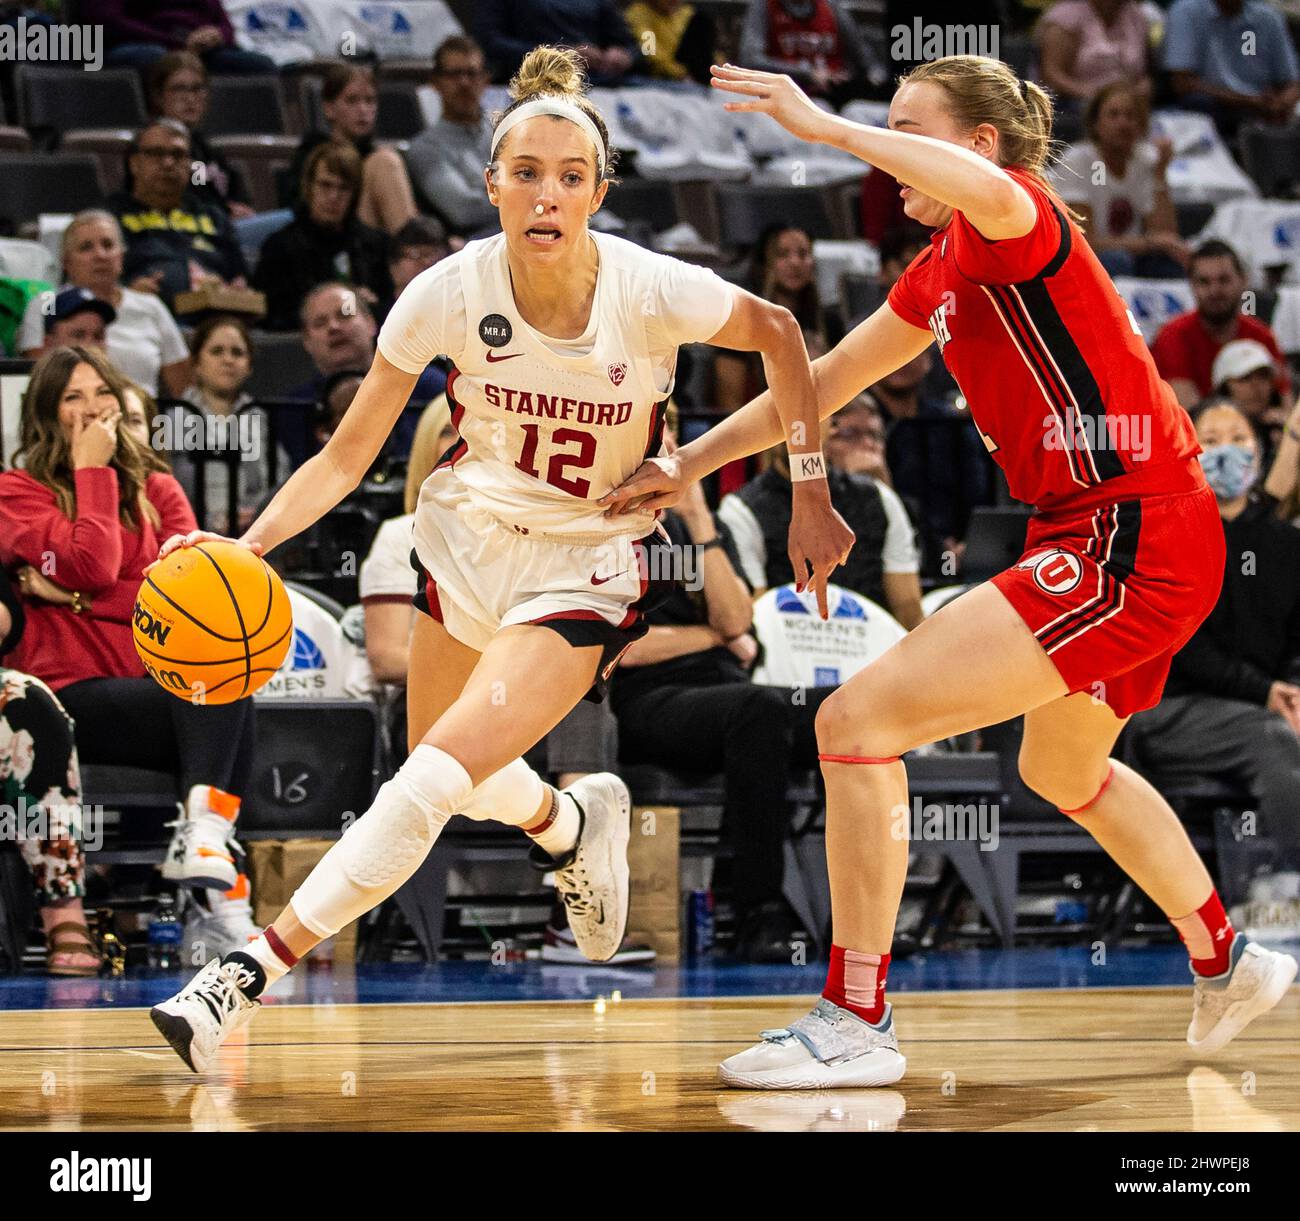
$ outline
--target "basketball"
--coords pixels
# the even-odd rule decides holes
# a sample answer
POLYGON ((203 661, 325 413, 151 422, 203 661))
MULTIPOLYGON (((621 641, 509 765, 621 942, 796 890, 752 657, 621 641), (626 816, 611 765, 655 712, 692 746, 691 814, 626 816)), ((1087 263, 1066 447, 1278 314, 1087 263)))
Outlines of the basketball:
POLYGON ((292 641, 292 613, 282 581, 265 561, 241 544, 211 541, 174 551, 155 567, 140 587, 133 610, 134 645, 149 675, 165 689, 181 699, 223 705, 253 694, 276 672, 292 641))

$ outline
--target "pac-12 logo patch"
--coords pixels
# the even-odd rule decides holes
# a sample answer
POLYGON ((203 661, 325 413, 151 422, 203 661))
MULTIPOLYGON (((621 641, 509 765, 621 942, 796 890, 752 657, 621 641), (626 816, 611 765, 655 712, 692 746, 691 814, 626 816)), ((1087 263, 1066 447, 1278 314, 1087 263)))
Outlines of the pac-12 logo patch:
POLYGON ((484 343, 493 348, 503 347, 510 343, 512 336, 512 327, 510 321, 502 315, 494 313, 483 317, 479 324, 479 331, 480 337, 484 343))
POLYGON ((1082 579, 1083 567, 1079 557, 1065 551, 1053 550, 1038 558, 1033 565, 1033 577, 1036 584, 1047 593, 1055 595, 1067 594, 1075 589, 1082 579))
POLYGON ((626 376, 627 368, 626 362, 617 362, 609 364, 607 371, 611 381, 616 387, 621 385, 626 376))

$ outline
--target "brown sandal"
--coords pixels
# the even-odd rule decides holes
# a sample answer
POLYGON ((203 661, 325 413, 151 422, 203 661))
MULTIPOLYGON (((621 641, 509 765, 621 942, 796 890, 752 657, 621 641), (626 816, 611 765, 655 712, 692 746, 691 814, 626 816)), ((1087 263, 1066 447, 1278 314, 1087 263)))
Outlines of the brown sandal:
POLYGON ((102 953, 92 938, 89 927, 85 924, 74 921, 66 921, 52 926, 47 935, 46 968, 48 975, 64 977, 85 977, 98 975, 102 962, 102 953), (61 953, 84 953, 92 955, 98 960, 95 965, 74 966, 69 964, 57 965, 53 963, 54 956, 61 953), (65 934, 61 939, 59 933, 65 934))

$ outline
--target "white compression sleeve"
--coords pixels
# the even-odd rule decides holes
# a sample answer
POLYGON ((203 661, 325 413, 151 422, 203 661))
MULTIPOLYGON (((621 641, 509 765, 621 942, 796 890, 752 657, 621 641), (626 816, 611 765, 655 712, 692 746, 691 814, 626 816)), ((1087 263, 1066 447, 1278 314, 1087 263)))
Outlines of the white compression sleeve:
POLYGON ((535 819, 547 787, 539 775, 521 758, 516 758, 481 783, 460 806, 455 812, 474 820, 494 820, 513 826, 521 826, 535 819))
POLYGON ((419 744, 395 775, 380 788, 371 807, 334 844, 291 898, 291 906, 301 924, 319 937, 328 938, 397 891, 423 861, 448 820, 469 797, 473 787, 470 776, 455 758, 434 746, 419 744))

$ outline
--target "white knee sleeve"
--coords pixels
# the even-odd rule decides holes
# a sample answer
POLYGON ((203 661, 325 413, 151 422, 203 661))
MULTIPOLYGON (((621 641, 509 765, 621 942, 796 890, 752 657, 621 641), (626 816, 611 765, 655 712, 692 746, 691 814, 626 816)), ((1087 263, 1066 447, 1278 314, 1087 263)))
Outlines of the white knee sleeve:
POLYGON ((455 812, 474 820, 494 820, 513 826, 520 826, 533 820, 541 804, 545 790, 545 784, 535 771, 520 758, 516 758, 480 784, 455 812))
POLYGON ((299 921, 318 937, 329 937, 397 891, 421 864, 447 821, 472 792, 472 781, 457 759, 437 748, 422 743, 414 750, 395 776, 382 786, 370 808, 342 835, 293 895, 290 903, 299 921))

